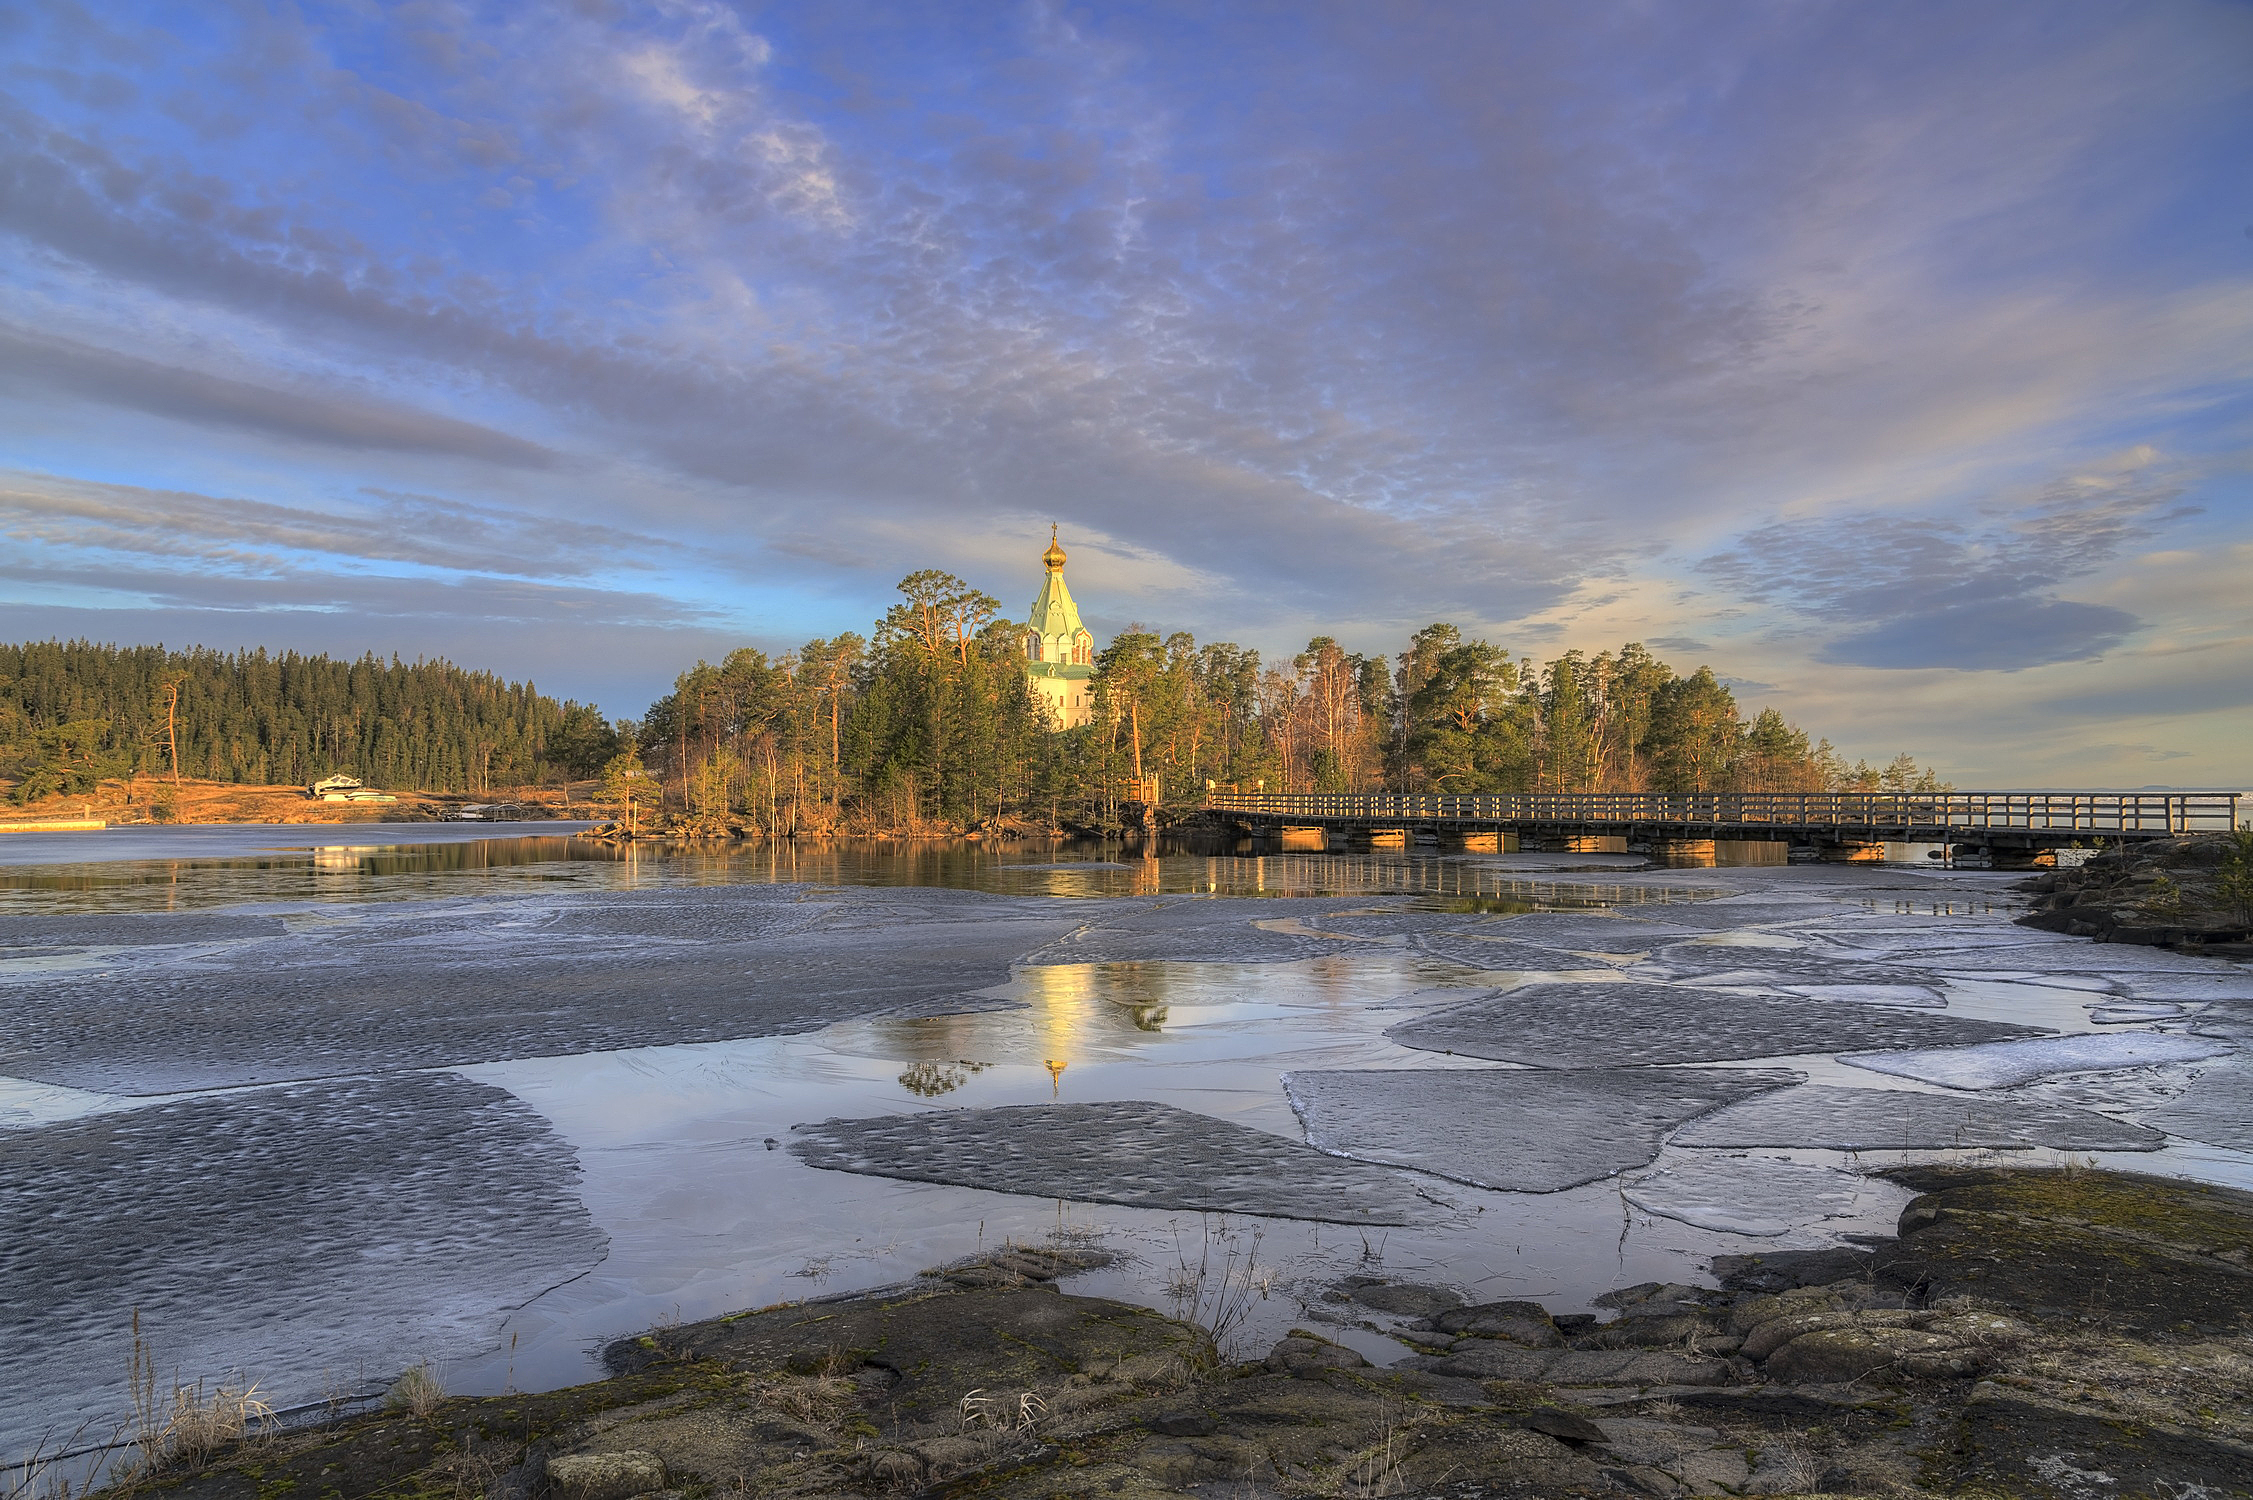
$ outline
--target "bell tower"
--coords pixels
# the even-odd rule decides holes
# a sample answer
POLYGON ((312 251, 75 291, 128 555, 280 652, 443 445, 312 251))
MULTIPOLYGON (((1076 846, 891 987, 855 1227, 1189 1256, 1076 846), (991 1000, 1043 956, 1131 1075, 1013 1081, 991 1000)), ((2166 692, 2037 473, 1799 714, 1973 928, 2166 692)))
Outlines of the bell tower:
POLYGON ((1031 608, 1026 643, 1028 680, 1048 711, 1052 728, 1060 730, 1084 726, 1092 716, 1093 642, 1063 577, 1066 558, 1053 525, 1051 541, 1041 558, 1047 574, 1031 608))

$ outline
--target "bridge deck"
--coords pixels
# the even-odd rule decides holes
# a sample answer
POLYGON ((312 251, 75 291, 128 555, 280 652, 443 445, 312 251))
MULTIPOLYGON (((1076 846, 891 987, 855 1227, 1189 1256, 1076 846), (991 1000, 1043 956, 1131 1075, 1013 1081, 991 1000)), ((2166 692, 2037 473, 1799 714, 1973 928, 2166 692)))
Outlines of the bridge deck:
POLYGON ((1204 804, 1210 811, 1256 826, 1364 828, 1442 827, 1547 834, 1626 835, 1704 839, 1800 839, 1817 842, 1971 842, 2047 847, 2087 839, 2153 839, 2238 828, 2241 793, 2004 792, 1924 794, 1852 793, 1770 793, 1671 795, 1629 793, 1476 795, 1472 796, 1213 794, 1204 804))

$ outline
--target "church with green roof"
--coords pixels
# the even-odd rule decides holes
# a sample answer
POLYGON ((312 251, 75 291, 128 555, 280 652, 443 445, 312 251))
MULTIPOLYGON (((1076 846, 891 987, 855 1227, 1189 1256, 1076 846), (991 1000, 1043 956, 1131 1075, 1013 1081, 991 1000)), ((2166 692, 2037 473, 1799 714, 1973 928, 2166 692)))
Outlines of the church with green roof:
POLYGON ((1028 678, 1036 695, 1047 709, 1054 729, 1071 729, 1087 724, 1093 715, 1093 642, 1062 575, 1067 556, 1056 540, 1053 526, 1051 543, 1042 558, 1047 574, 1030 611, 1026 644, 1028 678))

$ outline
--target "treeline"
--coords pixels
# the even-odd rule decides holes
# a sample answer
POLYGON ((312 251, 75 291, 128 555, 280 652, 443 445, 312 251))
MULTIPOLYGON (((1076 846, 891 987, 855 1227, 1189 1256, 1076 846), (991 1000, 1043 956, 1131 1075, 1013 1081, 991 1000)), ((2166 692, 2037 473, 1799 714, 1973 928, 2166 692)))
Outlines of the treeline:
POLYGON ((1213 787, 1286 792, 1772 791, 1937 789, 1938 779, 1904 755, 1883 768, 1852 764, 1769 708, 1747 719, 1728 687, 1703 665, 1684 675, 1636 644, 1592 655, 1576 650, 1539 663, 1440 623, 1419 630, 1396 656, 1362 656, 1323 636, 1283 662, 1236 645, 1130 626, 1097 656, 1093 723, 1053 733, 1024 678, 1023 628, 999 617, 997 602, 946 573, 915 573, 871 636, 822 637, 775 658, 748 648, 684 674, 639 724, 620 723, 634 744, 605 773, 620 798, 635 784, 691 822, 772 832, 936 829, 1013 818, 1105 827, 1127 803, 1191 804, 1213 787))
POLYGON ((473 792, 567 775, 591 775, 618 752, 616 732, 592 706, 552 700, 533 687, 439 661, 336 660, 323 656, 49 642, 0 645, 0 767, 18 804, 58 793, 85 793, 105 778, 173 774, 185 777, 244 783, 307 783, 330 774, 350 774, 377 786, 473 792))

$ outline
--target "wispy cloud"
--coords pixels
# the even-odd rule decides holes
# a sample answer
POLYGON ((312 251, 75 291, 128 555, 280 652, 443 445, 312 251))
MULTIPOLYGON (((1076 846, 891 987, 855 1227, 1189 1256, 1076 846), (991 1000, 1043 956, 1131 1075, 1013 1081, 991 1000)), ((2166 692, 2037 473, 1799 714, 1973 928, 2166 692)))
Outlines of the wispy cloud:
POLYGON ((771 645, 865 621, 900 573, 936 561, 1014 598, 1052 518, 1083 537, 1089 607, 1286 648, 1333 625, 1370 650, 1435 617, 1543 647, 1619 627, 1792 695, 1849 674, 1974 673, 2025 713, 2073 719, 2053 672, 2166 640, 2202 639, 2188 596, 2124 589, 2139 553, 2245 541, 2245 441, 2233 395, 2253 376, 2253 270, 2228 203, 2252 139, 2236 69, 2253 17, 2221 3, 1599 12, 1562 3, 1455 9, 861 8, 663 3, 537 11, 34 10, 19 31, 0 121, 0 461, 39 475, 4 520, 43 566, 227 576, 490 575, 620 598, 670 598, 684 633, 716 618, 771 645))

